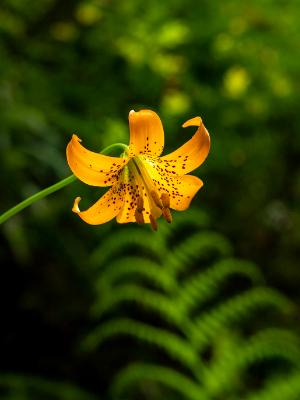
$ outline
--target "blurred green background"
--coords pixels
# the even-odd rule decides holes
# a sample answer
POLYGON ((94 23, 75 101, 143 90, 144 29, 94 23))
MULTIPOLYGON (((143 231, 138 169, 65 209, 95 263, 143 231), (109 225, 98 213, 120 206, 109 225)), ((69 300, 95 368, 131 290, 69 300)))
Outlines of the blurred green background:
POLYGON ((114 221, 102 226, 87 226, 70 211, 74 198, 80 194, 83 208, 93 203, 103 191, 77 182, 35 204, 1 226, 1 284, 0 398, 14 400, 31 399, 207 399, 296 400, 300 398, 299 314, 300 198, 299 74, 300 12, 298 0, 254 0, 250 2, 195 0, 95 0, 91 1, 69 0, 2 0, 0 6, 0 106, 1 212, 70 174, 65 158, 65 148, 72 134, 77 132, 88 148, 96 150, 115 142, 128 142, 128 111, 149 108, 159 113, 165 127, 166 153, 175 149, 193 135, 193 129, 182 130, 181 123, 199 114, 211 134, 212 146, 209 158, 196 173, 206 182, 187 212, 173 214, 174 224, 167 226, 162 220, 158 233, 134 225, 120 226, 114 221))

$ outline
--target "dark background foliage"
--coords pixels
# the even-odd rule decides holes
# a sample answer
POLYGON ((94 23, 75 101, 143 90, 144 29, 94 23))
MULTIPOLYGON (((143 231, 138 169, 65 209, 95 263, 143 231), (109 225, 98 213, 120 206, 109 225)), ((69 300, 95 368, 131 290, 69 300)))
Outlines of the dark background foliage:
MULTIPOLYGON (((213 147, 206 163, 196 172, 206 183, 193 202, 192 209, 202 211, 210 229, 229 239, 235 256, 255 262, 265 277, 268 285, 281 291, 299 308, 300 201, 299 83, 299 7, 297 1, 254 0, 250 2, 175 0, 162 1, 120 0, 42 0, 35 2, 24 0, 2 0, 0 6, 0 106, 1 212, 34 193, 67 176, 69 172, 65 159, 65 147, 74 131, 83 139, 86 146, 96 150, 115 142, 128 142, 127 116, 130 109, 151 108, 160 114, 165 129, 167 153, 186 141, 194 132, 180 127, 185 120, 200 114, 211 135, 213 147)), ((102 192, 77 182, 27 209, 1 226, 1 342, 1 373, 31 376, 73 383, 92 393, 105 395, 112 374, 131 356, 123 349, 128 346, 138 352, 131 340, 115 342, 114 347, 87 355, 77 350, 81 340, 94 325, 89 311, 98 295, 93 282, 98 273, 89 256, 97 247, 129 228, 113 221, 103 226, 93 227, 84 224, 70 211, 74 197, 81 195, 84 208, 96 200, 102 192)), ((175 249, 191 234, 190 228, 175 229, 166 250, 175 249)), ((295 333, 300 328, 296 312, 286 323, 295 333)), ((146 239, 152 247, 158 246, 160 236, 151 233, 146 239)), ((134 254, 139 244, 122 248, 123 257, 134 254)), ((220 294, 221 300, 235 289, 230 287, 220 294)), ((53 391, 68 394, 68 386, 53 391)), ((163 397, 154 390, 149 399, 163 397)), ((123 315, 128 311, 125 305, 119 312, 123 315)), ((140 233, 141 228, 135 226, 130 229, 140 233)), ((86 398, 80 392, 77 399, 86 398)), ((159 323, 152 315, 153 324, 159 323)))

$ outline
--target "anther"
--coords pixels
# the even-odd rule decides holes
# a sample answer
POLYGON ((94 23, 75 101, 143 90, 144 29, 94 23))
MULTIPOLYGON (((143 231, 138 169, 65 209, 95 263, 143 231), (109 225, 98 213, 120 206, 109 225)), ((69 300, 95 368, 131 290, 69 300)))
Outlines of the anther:
POLYGON ((142 212, 144 209, 144 201, 142 196, 138 196, 137 201, 137 210, 138 212, 142 212))
POLYGON ((172 216, 171 212, 169 208, 164 207, 162 210, 162 214, 165 220, 169 223, 173 222, 172 221, 172 216))
POLYGON ((154 218, 152 214, 151 213, 149 217, 151 225, 151 226, 154 231, 157 231, 158 227, 156 219, 154 218))
POLYGON ((139 224, 143 224, 145 223, 144 221, 144 217, 142 212, 137 209, 136 208, 135 214, 135 218, 137 223, 139 224))
POLYGON ((162 193, 161 198, 162 203, 164 208, 170 208, 170 199, 169 194, 165 193, 162 193))
POLYGON ((163 205, 156 191, 152 190, 151 192, 151 196, 155 204, 158 208, 162 209, 163 205))

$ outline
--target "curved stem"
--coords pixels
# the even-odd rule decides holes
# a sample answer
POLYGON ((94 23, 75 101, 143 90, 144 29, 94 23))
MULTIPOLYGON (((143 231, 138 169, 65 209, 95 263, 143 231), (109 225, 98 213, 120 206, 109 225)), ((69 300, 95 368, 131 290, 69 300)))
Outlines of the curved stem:
MULTIPOLYGON (((15 206, 11 208, 0 216, 0 224, 1 224, 25 208, 37 201, 57 191, 71 183, 77 180, 76 176, 72 174, 68 177, 63 179, 55 184, 54 184, 43 190, 29 197, 15 206)), ((119 148, 125 151, 128 149, 128 146, 122 143, 116 143, 106 147, 99 153, 104 154, 109 154, 113 149, 119 148)))
POLYGON ((10 209, 4 213, 0 216, 0 224, 4 222, 11 217, 38 200, 39 200, 58 190, 67 185, 73 182, 77 179, 74 174, 45 189, 31 196, 10 209))
POLYGON ((110 145, 106 147, 102 150, 101 149, 100 153, 106 155, 108 154, 113 150, 117 148, 119 148, 123 150, 124 151, 128 149, 128 146, 122 143, 117 143, 110 145))

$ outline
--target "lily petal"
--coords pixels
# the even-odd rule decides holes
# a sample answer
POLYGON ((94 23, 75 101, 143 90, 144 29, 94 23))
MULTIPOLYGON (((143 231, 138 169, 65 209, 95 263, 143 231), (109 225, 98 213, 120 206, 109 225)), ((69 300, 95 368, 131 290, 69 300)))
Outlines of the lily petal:
POLYGON ((183 125, 183 127, 195 126, 199 127, 193 137, 179 148, 173 152, 165 156, 160 158, 161 166, 165 171, 175 175, 181 176, 186 174, 195 169, 203 163, 209 153, 210 145, 210 139, 209 134, 204 125, 200 117, 196 117, 186 121, 183 125))
POLYGON ((154 156, 158 156, 162 153, 164 145, 164 133, 162 124, 160 119, 158 115, 154 112, 150 110, 142 110, 138 112, 132 110, 129 114, 130 142, 129 152, 130 156, 142 154, 148 154, 154 156))
POLYGON ((124 186, 124 200, 123 205, 121 209, 116 218, 118 223, 122 223, 135 222, 135 216, 136 200, 138 193, 138 188, 137 184, 129 170, 125 167, 122 178, 124 186))
POLYGON ((184 210, 188 208, 193 198, 198 191, 203 185, 202 180, 195 176, 189 175, 179 176, 171 174, 160 168, 160 165, 157 165, 150 160, 144 156, 140 156, 144 164, 160 195, 164 193, 168 195, 170 199, 170 208, 177 210, 184 210))
POLYGON ((80 211, 79 207, 80 197, 78 197, 75 199, 72 211, 79 215, 82 220, 89 224, 94 225, 102 224, 109 221, 115 217, 119 213, 122 208, 124 201, 124 191, 119 185, 115 185, 110 189, 93 205, 85 211, 80 211))
POLYGON ((186 210, 190 205, 193 198, 203 185, 202 180, 195 176, 190 175, 186 175, 181 177, 174 179, 174 185, 172 188, 173 194, 170 195, 170 208, 180 211, 186 210))
POLYGON ((124 165, 129 161, 126 158, 112 157, 89 151, 80 144, 81 141, 77 135, 73 135, 71 140, 68 145, 66 151, 68 164, 74 175, 82 181, 89 185, 96 186, 111 186, 117 181, 119 172, 124 165))

